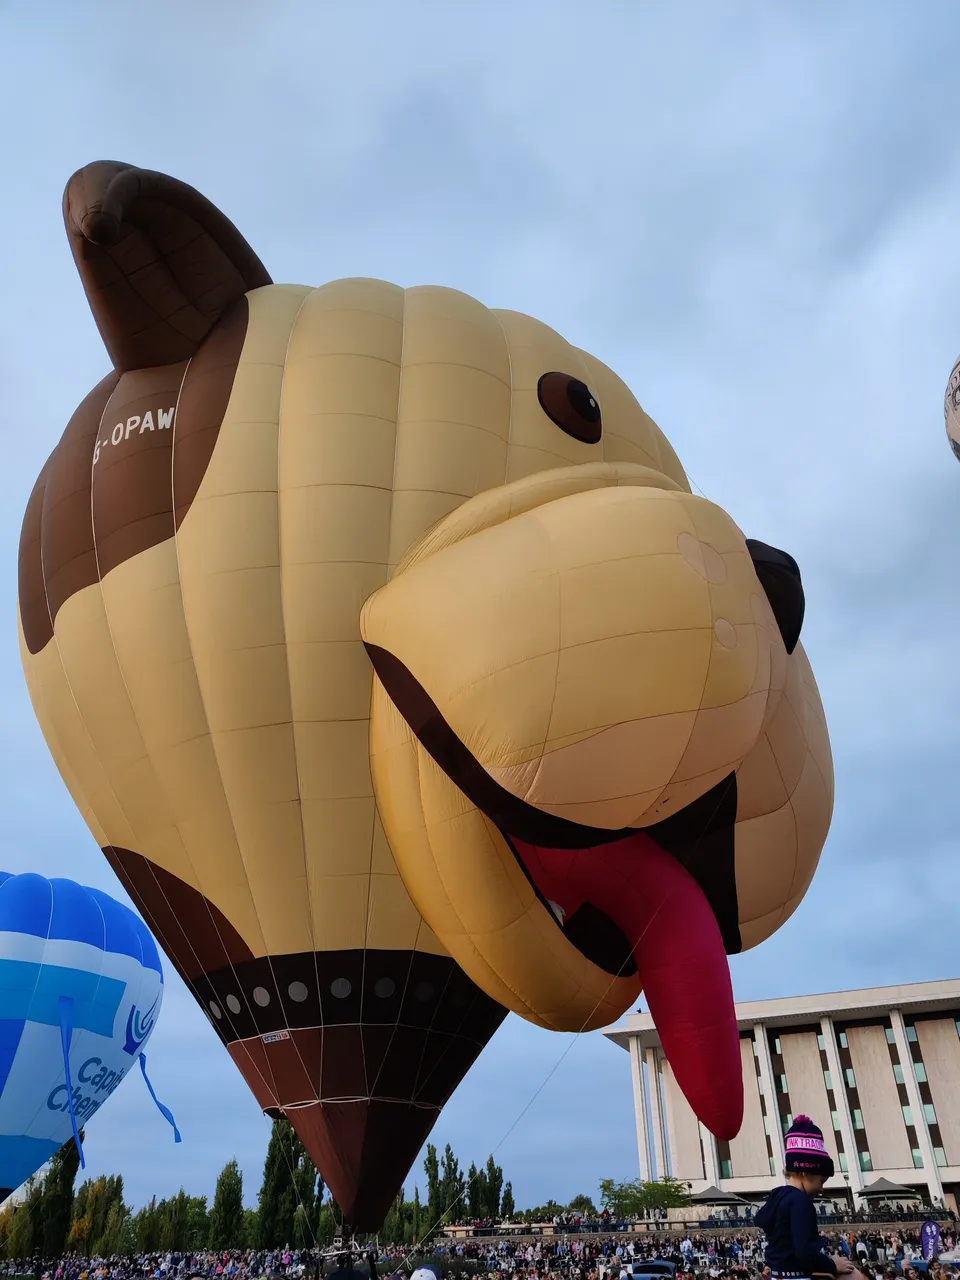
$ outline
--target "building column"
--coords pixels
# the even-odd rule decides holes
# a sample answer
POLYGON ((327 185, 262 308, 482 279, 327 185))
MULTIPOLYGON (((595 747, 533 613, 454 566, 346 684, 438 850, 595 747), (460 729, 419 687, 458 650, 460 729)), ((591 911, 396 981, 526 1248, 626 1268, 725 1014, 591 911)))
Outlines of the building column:
POLYGON ((934 1156, 932 1143, 923 1109, 923 1104, 915 1074, 913 1060, 902 1014, 899 1009, 890 1009, 891 1024, 904 1078, 924 1165, 924 1170, 931 1200, 943 1199, 943 1184, 934 1156))
POLYGON ((633 1088, 636 1122, 640 1175, 642 1181, 653 1181, 653 1176, 647 1116, 648 1093, 643 1071, 643 1061, 640 1050, 639 1037, 631 1036, 629 1042, 633 1081, 633 1088))
POLYGON ((713 1134, 707 1129, 703 1123, 699 1122, 700 1139, 703 1157, 705 1178, 708 1184, 722 1189, 720 1180, 719 1163, 716 1140, 713 1134))
POLYGON ((825 1015, 821 1020, 821 1030, 831 1077, 834 1083, 833 1092, 840 1120, 841 1132, 848 1166, 847 1174, 855 1208, 859 1207, 861 1200, 860 1194, 863 1189, 864 1182, 855 1140, 852 1115, 850 1111, 846 1088, 846 1083, 839 1057, 833 1020, 825 1015))
POLYGON ((772 1151, 775 1164, 775 1176, 779 1177, 785 1165, 784 1137, 781 1124, 775 1084, 765 1024, 756 1024, 753 1029, 754 1041, 757 1047, 761 1081, 764 1093, 765 1104, 769 1125, 772 1151))
POLYGON ((656 1178, 661 1179, 667 1176, 669 1171, 667 1161, 662 1098, 660 1084, 659 1057, 657 1049, 651 1047, 646 1050, 645 1057, 648 1075, 648 1086, 651 1108, 652 1148, 656 1166, 656 1178))

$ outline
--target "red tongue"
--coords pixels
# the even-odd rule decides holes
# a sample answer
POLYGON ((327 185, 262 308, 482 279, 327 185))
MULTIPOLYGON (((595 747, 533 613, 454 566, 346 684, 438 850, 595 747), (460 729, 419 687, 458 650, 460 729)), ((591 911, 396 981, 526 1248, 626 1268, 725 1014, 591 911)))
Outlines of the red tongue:
POLYGON ((616 842, 582 850, 546 849, 512 840, 540 892, 570 916, 587 901, 610 917, 634 946, 633 953, 652 1015, 676 1080, 696 1115, 717 1138, 730 1141, 740 1130, 743 1114, 742 1062, 729 968, 717 921, 701 888, 689 872, 648 837, 639 832, 616 842))

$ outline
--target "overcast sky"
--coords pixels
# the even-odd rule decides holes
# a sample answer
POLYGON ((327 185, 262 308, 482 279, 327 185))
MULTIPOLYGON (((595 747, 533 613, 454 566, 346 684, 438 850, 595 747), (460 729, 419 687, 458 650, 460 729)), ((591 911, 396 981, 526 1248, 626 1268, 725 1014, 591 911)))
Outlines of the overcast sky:
MULTIPOLYGON (((164 0, 0 3, 0 229, 4 298, 0 313, 3 461, 0 471, 0 785, 2 869, 68 875, 123 896, 50 761, 27 698, 15 638, 16 559, 21 513, 38 471, 77 403, 109 367, 68 252, 59 205, 66 178, 83 163, 107 157, 165 171, 198 187, 236 222, 277 280, 316 284, 347 274, 455 286, 491 305, 530 312, 616 368, 670 438, 696 485, 753 536, 787 549, 799 560, 808 597, 804 639, 823 693, 837 763, 837 814, 815 883, 796 915, 769 943, 732 963, 738 999, 955 976, 957 968, 960 470, 943 436, 942 393, 960 342, 960 106, 955 68, 960 16, 955 2, 695 2, 326 0, 164 0)), ((521 1205, 596 1191, 599 1178, 637 1175, 628 1056, 596 1034, 575 1039, 539 1031, 511 1016, 446 1108, 433 1137, 478 1164, 518 1120, 563 1053, 568 1053, 497 1153, 521 1205)), ((90 1172, 122 1172, 132 1202, 178 1190, 209 1194, 223 1162, 237 1156, 254 1203, 269 1127, 202 1014, 168 966, 166 1006, 150 1050, 152 1080, 185 1134, 178 1148, 136 1078, 123 1085, 87 1130, 90 1172)))

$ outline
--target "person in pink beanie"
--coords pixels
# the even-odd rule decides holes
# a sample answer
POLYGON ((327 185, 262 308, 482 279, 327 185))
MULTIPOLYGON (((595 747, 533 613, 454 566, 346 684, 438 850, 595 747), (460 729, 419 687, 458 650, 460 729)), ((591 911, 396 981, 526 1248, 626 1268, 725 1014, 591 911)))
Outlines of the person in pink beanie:
POLYGON ((796 1116, 785 1138, 785 1184, 774 1190, 755 1217, 755 1225, 764 1231, 767 1241, 765 1258, 773 1280, 807 1280, 814 1276, 833 1276, 853 1274, 856 1269, 847 1259, 832 1257, 827 1251, 826 1241, 819 1235, 814 1199, 834 1172, 833 1161, 825 1146, 822 1132, 807 1115, 796 1116))

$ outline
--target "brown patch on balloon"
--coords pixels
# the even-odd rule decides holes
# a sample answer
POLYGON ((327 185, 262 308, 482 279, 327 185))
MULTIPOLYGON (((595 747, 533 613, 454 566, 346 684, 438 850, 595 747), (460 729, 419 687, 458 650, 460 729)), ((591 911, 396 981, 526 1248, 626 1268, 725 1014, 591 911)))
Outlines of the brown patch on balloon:
POLYGON ((270 284, 270 275, 233 223, 200 192, 173 177, 118 162, 98 160, 73 174, 64 192, 63 213, 70 246, 93 316, 117 370, 141 369, 180 362, 194 356, 222 315, 247 291, 270 284))
POLYGON ((113 568, 174 535, 171 476, 174 430, 178 401, 188 362, 168 365, 124 373, 104 411, 102 426, 93 449, 92 509, 97 562, 101 580, 113 568))
POLYGON ((86 396, 71 418, 60 441, 52 453, 31 496, 21 535, 19 595, 23 628, 28 650, 35 654, 50 640, 59 607, 74 594, 98 581, 91 511, 91 468, 93 452, 104 409, 118 383, 119 375, 113 371, 86 396))
POLYGON ((213 452, 232 390, 248 327, 250 307, 244 296, 226 314, 190 363, 182 389, 178 406, 172 472, 173 504, 176 528, 180 526, 199 488, 213 452))
POLYGON ((207 973, 254 958, 252 950, 219 909, 200 892, 139 854, 119 847, 107 846, 102 851, 157 939, 184 979, 190 984, 207 973))
POLYGON ((18 594, 21 622, 25 642, 30 653, 38 653, 54 635, 44 586, 41 547, 41 531, 43 500, 51 463, 49 459, 41 471, 29 499, 22 524, 18 560, 18 594))
POLYGON ((111 569, 173 536, 195 496, 210 460, 228 403, 247 330, 249 307, 242 297, 215 328, 192 361, 110 374, 81 402, 45 466, 29 500, 21 532, 19 574, 19 599, 24 636, 29 652, 38 653, 52 638, 58 610, 70 597, 103 578, 111 569))

